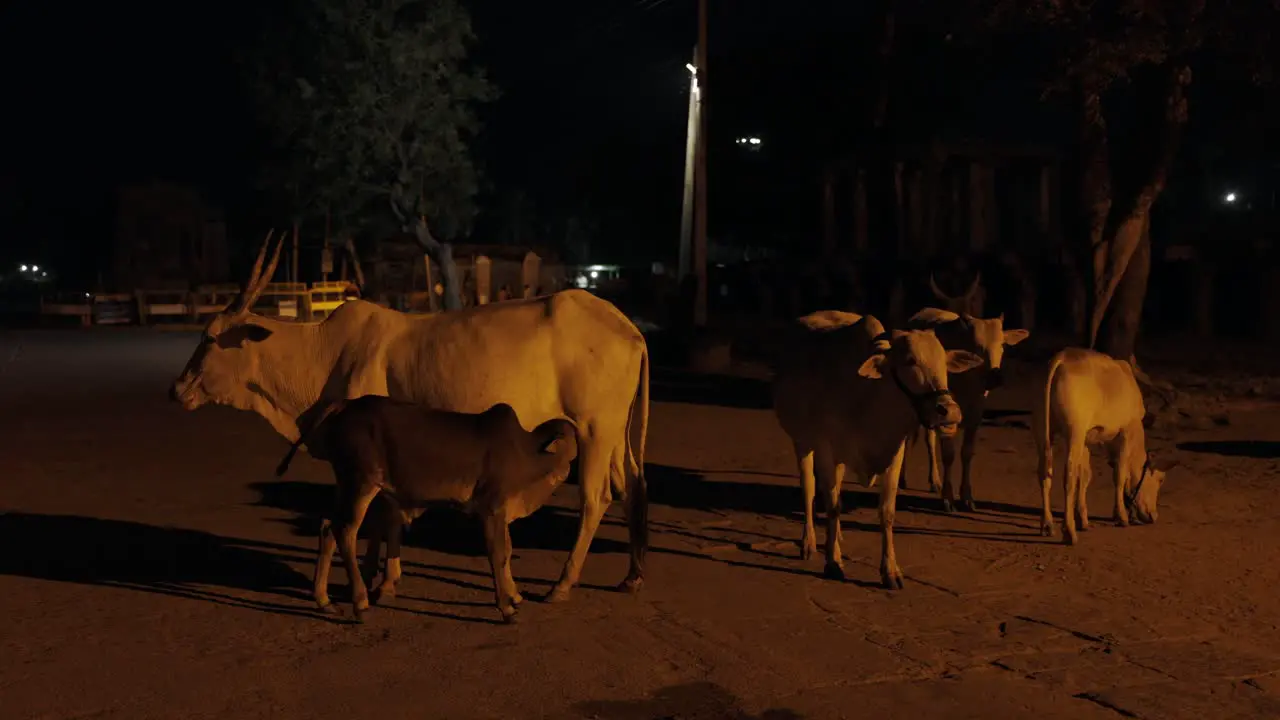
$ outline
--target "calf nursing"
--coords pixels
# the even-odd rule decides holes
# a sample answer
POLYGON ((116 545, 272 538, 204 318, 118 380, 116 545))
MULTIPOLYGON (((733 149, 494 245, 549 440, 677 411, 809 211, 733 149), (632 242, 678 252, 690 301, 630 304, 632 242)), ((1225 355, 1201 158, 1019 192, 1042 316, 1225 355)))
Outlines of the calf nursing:
MULTIPOLYGON (((371 503, 380 492, 390 500, 391 509, 373 519, 392 533, 386 582, 398 580, 398 568, 394 569, 396 522, 408 522, 430 502, 458 502, 481 518, 495 585, 496 603, 505 621, 511 622, 522 599, 511 576, 509 522, 534 513, 566 478, 577 452, 576 427, 569 419, 553 419, 525 432, 511 407, 501 403, 480 414, 445 412, 380 396, 365 396, 335 404, 312 431, 322 436, 308 444, 333 467, 337 487, 334 516, 322 524, 313 593, 319 607, 329 612, 328 576, 335 547, 340 549, 348 573, 355 616, 358 620, 369 606, 368 591, 356 561, 357 532, 371 503)), ((380 533, 369 537, 374 558, 380 533)), ((282 473, 290 460, 287 456, 278 471, 282 473)))
POLYGON ((1035 401, 1032 428, 1037 448, 1043 505, 1042 534, 1050 537, 1054 531, 1050 505, 1053 439, 1063 438, 1067 448, 1065 468, 1064 543, 1073 544, 1077 542, 1077 516, 1080 530, 1089 528, 1086 494, 1091 475, 1089 445, 1104 447, 1107 452, 1115 483, 1114 518, 1119 525, 1128 526, 1131 514, 1143 522, 1154 523, 1158 516, 1157 499, 1170 465, 1157 469, 1155 457, 1147 450, 1144 426, 1145 406, 1131 364, 1093 351, 1071 347, 1056 354, 1048 365, 1043 392, 1035 401))

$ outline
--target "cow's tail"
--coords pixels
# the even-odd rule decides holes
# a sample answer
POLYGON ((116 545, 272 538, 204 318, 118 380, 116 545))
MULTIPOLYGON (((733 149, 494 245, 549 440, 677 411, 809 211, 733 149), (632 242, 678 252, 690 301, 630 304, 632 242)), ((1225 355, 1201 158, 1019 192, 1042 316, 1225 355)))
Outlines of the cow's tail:
POLYGON ((278 465, 275 472, 277 477, 281 477, 286 473, 289 466, 299 447, 305 440, 306 435, 300 435, 299 439, 293 443, 282 460, 278 465))
POLYGON ((1041 462, 1045 453, 1052 447, 1051 424, 1052 413, 1050 408, 1052 388, 1057 371, 1065 361, 1065 353, 1059 352, 1051 359, 1045 379, 1043 394, 1043 399, 1042 411, 1039 418, 1040 426, 1033 429, 1042 444, 1040 450, 1041 462))
POLYGON ((644 461, 650 403, 650 372, 648 351, 646 344, 642 347, 638 386, 627 425, 628 466, 626 470, 626 503, 631 555, 631 569, 624 584, 628 589, 637 590, 643 580, 643 568, 648 545, 648 505, 647 484, 644 474, 644 461))

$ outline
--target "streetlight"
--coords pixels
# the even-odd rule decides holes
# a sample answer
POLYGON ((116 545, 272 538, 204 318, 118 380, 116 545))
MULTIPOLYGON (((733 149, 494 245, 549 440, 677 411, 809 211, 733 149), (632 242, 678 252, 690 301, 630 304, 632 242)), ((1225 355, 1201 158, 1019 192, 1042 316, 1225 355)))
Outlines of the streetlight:
POLYGON ((1238 196, 1236 192, 1232 191, 1228 191, 1224 196, 1223 199, 1226 204, 1233 204, 1237 202, 1238 196))

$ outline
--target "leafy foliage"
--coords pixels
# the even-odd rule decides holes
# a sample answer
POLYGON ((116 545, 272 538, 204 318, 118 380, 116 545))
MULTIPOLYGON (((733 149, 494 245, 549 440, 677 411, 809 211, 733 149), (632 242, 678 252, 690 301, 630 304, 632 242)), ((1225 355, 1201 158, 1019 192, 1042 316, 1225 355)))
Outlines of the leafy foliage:
POLYGON ((252 65, 252 79, 263 119, 284 151, 268 180, 285 193, 296 215, 319 217, 329 210, 336 228, 392 220, 387 203, 394 201, 399 214, 430 217, 433 228, 447 239, 467 232, 474 215, 474 198, 478 190, 478 171, 468 151, 468 141, 478 130, 475 105, 497 96, 484 74, 467 63, 468 45, 473 39, 469 16, 457 0, 298 0, 252 65))

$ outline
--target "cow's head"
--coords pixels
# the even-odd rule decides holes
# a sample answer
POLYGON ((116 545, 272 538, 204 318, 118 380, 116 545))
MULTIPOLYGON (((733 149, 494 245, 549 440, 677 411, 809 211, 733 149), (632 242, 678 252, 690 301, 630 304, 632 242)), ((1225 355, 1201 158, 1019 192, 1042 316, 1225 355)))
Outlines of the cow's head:
POLYGON ((265 272, 263 267, 272 233, 268 233, 258 254, 249 278, 238 298, 222 312, 215 316, 206 328, 197 347, 182 372, 171 387, 170 397, 190 411, 210 402, 229 405, 242 409, 251 409, 248 385, 251 379, 257 377, 259 360, 254 346, 268 338, 273 331, 257 321, 258 317, 250 312, 257 298, 273 276, 279 261, 283 239, 277 244, 265 272))
POLYGON ((1143 458, 1141 469, 1132 468, 1128 475, 1125 499, 1128 512, 1132 518, 1144 523, 1155 523, 1158 518, 1158 495, 1167 478, 1167 473, 1179 463, 1176 459, 1166 460, 1148 451, 1143 458))
POLYGON ((974 347, 978 353, 984 356, 987 368, 986 385, 988 390, 998 387, 1003 383, 1002 363, 1005 347, 1016 345, 1029 337, 1030 331, 1023 329, 1005 329, 1003 325, 1004 316, 1002 312, 997 318, 984 319, 965 314, 960 314, 960 323, 970 332, 974 347))
POLYGON ((985 362, 981 356, 965 350, 945 350, 932 330, 894 330, 890 337, 878 340, 876 351, 860 367, 858 372, 860 376, 872 379, 889 378, 908 397, 922 425, 929 429, 936 429, 945 435, 954 433, 962 417, 960 407, 950 393, 948 382, 948 373, 961 373, 980 366, 985 362))
POLYGON ((567 478, 571 468, 571 463, 578 455, 577 428, 574 422, 566 418, 557 418, 542 423, 529 433, 534 454, 531 466, 538 478, 553 478, 560 483, 567 478))
POLYGON ((982 299, 981 272, 977 271, 970 285, 962 295, 956 296, 949 296, 937 285, 934 275, 930 273, 929 285, 932 292, 946 310, 959 314, 981 315, 982 309, 982 299))

